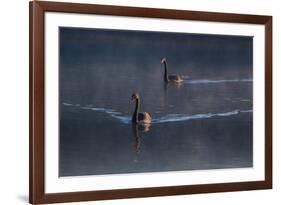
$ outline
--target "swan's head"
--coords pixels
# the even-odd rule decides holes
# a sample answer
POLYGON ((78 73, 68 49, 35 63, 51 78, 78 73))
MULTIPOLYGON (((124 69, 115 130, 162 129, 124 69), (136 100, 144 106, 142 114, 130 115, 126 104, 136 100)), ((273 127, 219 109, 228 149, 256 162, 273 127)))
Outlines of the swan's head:
POLYGON ((162 65, 165 61, 166 63, 166 58, 164 57, 162 57, 161 59, 161 63, 162 65))
POLYGON ((133 101, 140 98, 139 94, 135 93, 133 93, 131 97, 132 102, 133 101))

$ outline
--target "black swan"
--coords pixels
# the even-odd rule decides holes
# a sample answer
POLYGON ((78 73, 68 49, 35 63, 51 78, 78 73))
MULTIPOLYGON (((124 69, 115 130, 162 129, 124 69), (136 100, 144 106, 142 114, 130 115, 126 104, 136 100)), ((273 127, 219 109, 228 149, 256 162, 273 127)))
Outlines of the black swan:
POLYGON ((146 124, 150 124, 152 120, 151 115, 147 112, 139 112, 140 106, 140 96, 137 94, 132 94, 132 101, 136 101, 135 109, 132 117, 132 122, 135 123, 146 124))
POLYGON ((161 60, 161 64, 164 64, 164 70, 165 68, 164 75, 164 81, 166 82, 170 82, 170 81, 172 82, 179 83, 183 81, 180 75, 178 74, 172 74, 168 75, 168 71, 166 70, 168 70, 167 61, 165 57, 162 57, 161 60))

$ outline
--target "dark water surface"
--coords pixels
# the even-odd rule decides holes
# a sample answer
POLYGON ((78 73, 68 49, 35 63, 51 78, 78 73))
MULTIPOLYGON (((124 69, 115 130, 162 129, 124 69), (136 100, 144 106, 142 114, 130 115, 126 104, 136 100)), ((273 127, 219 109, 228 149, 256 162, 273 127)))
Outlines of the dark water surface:
POLYGON ((252 37, 187 34, 151 32, 118 31, 94 29, 60 28, 60 111, 59 176, 70 176, 146 172, 252 167, 253 163, 252 114, 252 37), (141 110, 151 113, 153 120, 150 126, 135 125, 131 124, 131 117, 135 104, 129 100, 133 92, 138 92, 141 97, 141 110), (166 56, 170 73, 178 73, 182 75, 184 80, 181 84, 165 84, 163 80, 164 69, 160 62, 161 56, 166 56))

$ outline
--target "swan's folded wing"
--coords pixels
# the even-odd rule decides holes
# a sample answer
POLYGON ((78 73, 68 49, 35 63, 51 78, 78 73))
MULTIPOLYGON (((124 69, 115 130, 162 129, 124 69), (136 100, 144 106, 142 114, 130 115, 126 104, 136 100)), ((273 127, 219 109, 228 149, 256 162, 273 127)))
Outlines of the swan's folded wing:
POLYGON ((151 121, 152 117, 151 113, 147 112, 144 112, 144 113, 148 119, 149 118, 151 121))
POLYGON ((138 118, 139 121, 143 123, 149 123, 147 124, 151 123, 152 119, 150 114, 147 112, 142 112, 144 113, 139 113, 138 118))
POLYGON ((182 81, 181 76, 178 74, 174 74, 176 75, 169 75, 169 80, 178 82, 182 81))

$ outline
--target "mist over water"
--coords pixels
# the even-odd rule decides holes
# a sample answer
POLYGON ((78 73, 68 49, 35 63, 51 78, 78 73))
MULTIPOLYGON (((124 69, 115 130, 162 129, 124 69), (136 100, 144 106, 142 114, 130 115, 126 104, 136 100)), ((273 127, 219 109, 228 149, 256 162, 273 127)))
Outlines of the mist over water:
POLYGON ((60 143, 59 176, 70 176, 125 173, 229 168, 252 167, 252 161, 252 37, 187 34, 151 32, 118 31, 94 29, 60 28, 60 83, 59 87, 60 123, 60 143), (152 113, 152 125, 134 125, 130 122, 135 104, 130 101, 131 94, 137 92, 141 97, 141 111, 152 113), (179 84, 165 84, 163 80, 164 69, 160 62, 162 55, 167 58, 169 73, 180 73, 183 77, 183 82, 179 84))

